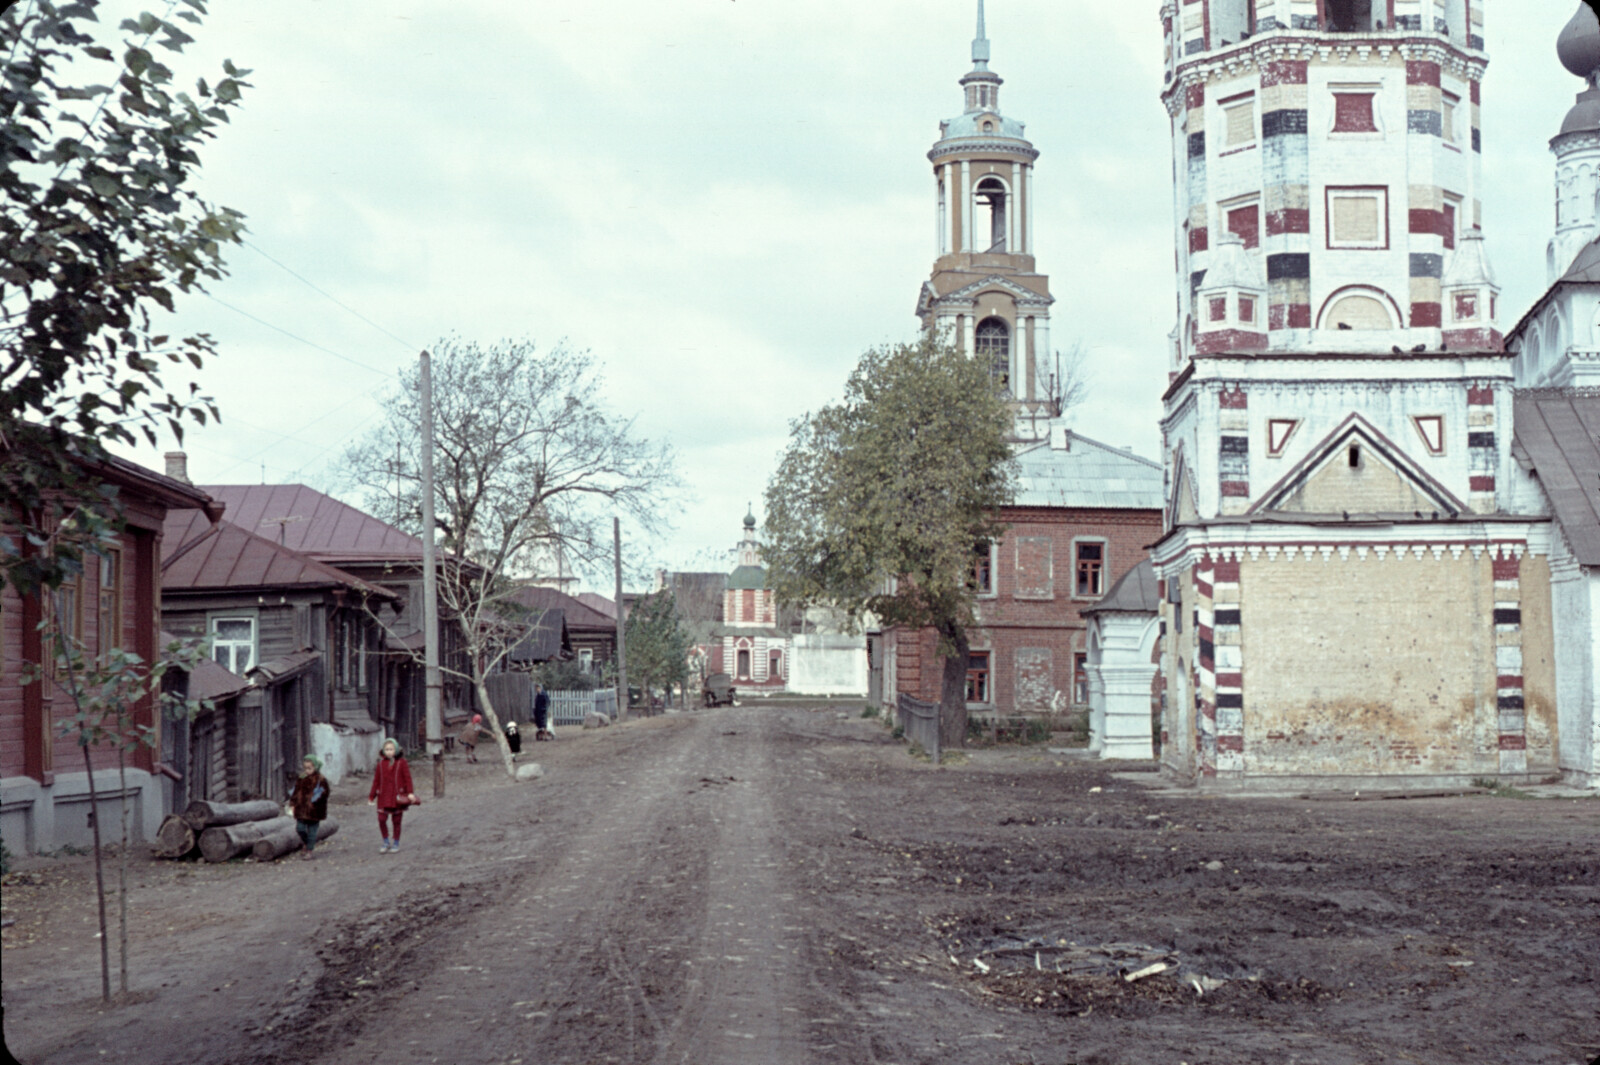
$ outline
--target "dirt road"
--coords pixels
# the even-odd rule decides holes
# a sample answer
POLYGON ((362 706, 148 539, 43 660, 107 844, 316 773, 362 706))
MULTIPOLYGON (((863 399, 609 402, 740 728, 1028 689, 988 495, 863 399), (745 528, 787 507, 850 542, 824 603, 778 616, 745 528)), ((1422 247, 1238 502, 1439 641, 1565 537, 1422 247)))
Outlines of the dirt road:
POLYGON ((509 786, 492 766, 453 766, 450 796, 409 815, 403 852, 379 856, 360 781, 337 789, 334 814, 346 824, 319 861, 211 866, 137 863, 133 1001, 100 1011, 84 859, 41 861, 5 889, 5 1035, 22 1062, 411 1063, 786 1065, 793 1063, 1027 1063, 1031 1065, 1482 1063, 1582 1065, 1600 1053, 1600 801, 1466 799, 1349 803, 1172 796, 1037 748, 974 752, 967 764, 936 769, 914 761, 878 726, 847 711, 766 706, 669 716, 529 747, 550 771, 538 785, 509 786), (1126 973, 1164 967, 1131 984, 1126 973))

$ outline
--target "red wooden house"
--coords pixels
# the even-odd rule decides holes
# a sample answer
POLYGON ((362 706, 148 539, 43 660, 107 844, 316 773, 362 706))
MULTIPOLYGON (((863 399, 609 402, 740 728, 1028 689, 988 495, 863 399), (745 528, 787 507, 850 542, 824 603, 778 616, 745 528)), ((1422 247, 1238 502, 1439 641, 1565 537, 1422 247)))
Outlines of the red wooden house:
MULTIPOLYGON (((11 852, 30 853, 90 842, 88 779, 81 751, 73 739, 60 736, 56 723, 74 712, 64 687, 53 681, 22 685, 23 663, 39 663, 47 658, 47 644, 38 627, 49 609, 91 657, 118 646, 153 662, 159 654, 160 557, 163 526, 168 510, 199 509, 215 521, 221 510, 203 490, 124 460, 112 459, 91 469, 95 476, 118 489, 126 520, 114 549, 104 556, 91 555, 83 573, 54 594, 21 596, 7 583, 0 591, 0 834, 11 852)), ((166 795, 155 752, 142 748, 131 755, 127 791, 135 834, 151 838, 166 808, 166 795)), ((117 824, 118 790, 114 749, 108 746, 89 751, 104 824, 117 824)), ((148 699, 135 712, 136 721, 160 732, 163 723, 148 699)))

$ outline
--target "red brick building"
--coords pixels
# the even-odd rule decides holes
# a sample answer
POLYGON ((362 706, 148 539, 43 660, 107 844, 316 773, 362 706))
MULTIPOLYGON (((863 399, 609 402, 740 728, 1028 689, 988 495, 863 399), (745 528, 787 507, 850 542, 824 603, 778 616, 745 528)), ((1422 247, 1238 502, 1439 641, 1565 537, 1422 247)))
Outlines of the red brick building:
MULTIPOLYGON (((1046 442, 1030 445, 1018 454, 1019 480, 1015 503, 1000 512, 1010 528, 975 564, 978 625, 969 632, 968 707, 975 712, 1035 714, 1087 709, 1089 701, 1085 610, 1097 604, 1124 574, 1148 557, 1147 546, 1161 534, 1162 471, 1159 464, 1057 427, 1046 442)), ((902 692, 930 701, 938 701, 943 667, 933 630, 885 632, 885 704, 902 692)))

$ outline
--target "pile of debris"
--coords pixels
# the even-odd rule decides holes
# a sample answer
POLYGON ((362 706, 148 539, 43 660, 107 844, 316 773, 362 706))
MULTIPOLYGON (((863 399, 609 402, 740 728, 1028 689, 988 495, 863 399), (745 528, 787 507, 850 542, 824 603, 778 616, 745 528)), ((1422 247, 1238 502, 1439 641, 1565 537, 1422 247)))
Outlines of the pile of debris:
MULTIPOLYGON (((239 857, 250 857, 257 861, 271 861, 302 848, 294 817, 287 816, 273 800, 259 800, 237 803, 196 800, 181 814, 170 815, 160 824, 152 850, 154 857, 168 859, 204 858, 207 862, 220 863, 239 857)), ((338 830, 338 823, 329 818, 321 823, 317 842, 333 836, 338 830)))
MULTIPOLYGON (((1198 971, 1175 949, 1128 942, 1085 945, 1057 937, 1034 937, 1020 940, 1008 937, 990 944, 972 959, 972 968, 983 975, 1031 970, 1068 976, 1102 975, 1119 977, 1128 984, 1154 977, 1164 977, 1201 995, 1221 988, 1227 980, 1198 971)), ((960 967, 960 961, 952 954, 951 961, 960 967)))

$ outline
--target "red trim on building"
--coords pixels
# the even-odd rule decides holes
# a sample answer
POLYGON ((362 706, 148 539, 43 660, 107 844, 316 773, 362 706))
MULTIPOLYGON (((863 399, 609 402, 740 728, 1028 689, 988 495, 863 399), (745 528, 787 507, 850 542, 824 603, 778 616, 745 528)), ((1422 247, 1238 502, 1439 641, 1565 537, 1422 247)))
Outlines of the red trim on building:
POLYGON ((1492 492, 1496 490, 1496 478, 1493 476, 1485 476, 1475 475, 1470 477, 1470 490, 1474 492, 1492 492))
POLYGON ((1269 343, 1269 334, 1232 329, 1199 334, 1195 347, 1199 354, 1213 354, 1227 352, 1252 352, 1265 350, 1269 343))
POLYGON ((1524 686, 1523 677, 1519 675, 1513 676, 1502 675, 1497 678, 1497 687, 1501 689, 1519 689, 1524 686))
POLYGON ((1248 409, 1248 394, 1241 388, 1236 388, 1230 391, 1226 389, 1219 394, 1219 402, 1222 409, 1239 410, 1248 409))
POLYGON ((1515 556, 1509 556, 1502 558, 1496 558, 1493 563, 1493 579, 1497 581, 1503 581, 1520 580, 1520 559, 1515 556))
POLYGON ((1221 481, 1221 496, 1228 498, 1248 498, 1250 494, 1248 482, 1232 481, 1221 481))
POLYGON ((1208 227, 1196 227, 1189 230, 1189 250, 1191 254, 1208 250, 1208 227))
POLYGON ((1218 673, 1216 676, 1216 687, 1219 689, 1242 689, 1242 673, 1218 673))
POLYGON ((1498 749, 1504 751, 1521 751, 1526 750, 1526 740, 1523 734, 1503 734, 1499 736, 1498 749))
POLYGON ((1219 560, 1216 564, 1213 580, 1216 584, 1227 583, 1239 583, 1241 575, 1241 563, 1236 560, 1219 560))
POLYGON ((1412 302, 1411 307, 1411 325, 1418 328, 1431 327, 1437 327, 1442 325, 1442 308, 1439 302, 1412 302))
POLYGON ((1191 110, 1203 108, 1205 100, 1205 88, 1203 84, 1192 84, 1186 87, 1186 107, 1191 110))
POLYGON ((1441 87, 1441 65, 1435 62, 1420 60, 1407 60, 1406 65, 1407 85, 1427 85, 1435 87, 1441 87))
POLYGON ((1309 75, 1309 61, 1301 60, 1274 60, 1263 65, 1261 79, 1262 88, 1288 84, 1308 85, 1309 75))
POLYGON ((1469 406, 1493 406, 1495 401, 1494 392, 1492 386, 1469 386, 1467 402, 1469 406))
POLYGON ((1453 351, 1474 351, 1499 352, 1504 350, 1504 337, 1499 331, 1486 327, 1482 328, 1447 330, 1443 333, 1443 339, 1448 348, 1453 351))
POLYGON ((1268 236, 1291 234, 1310 234, 1311 213, 1309 209, 1285 208, 1266 213, 1266 232, 1268 236))
POLYGON ((1242 735, 1219 735, 1216 739, 1216 747, 1219 752, 1224 751, 1243 753, 1244 739, 1242 735))
POLYGON ((1412 208, 1409 212, 1409 230, 1411 234, 1434 235, 1444 238, 1454 237, 1454 227, 1447 213, 1443 210, 1421 209, 1412 208))

